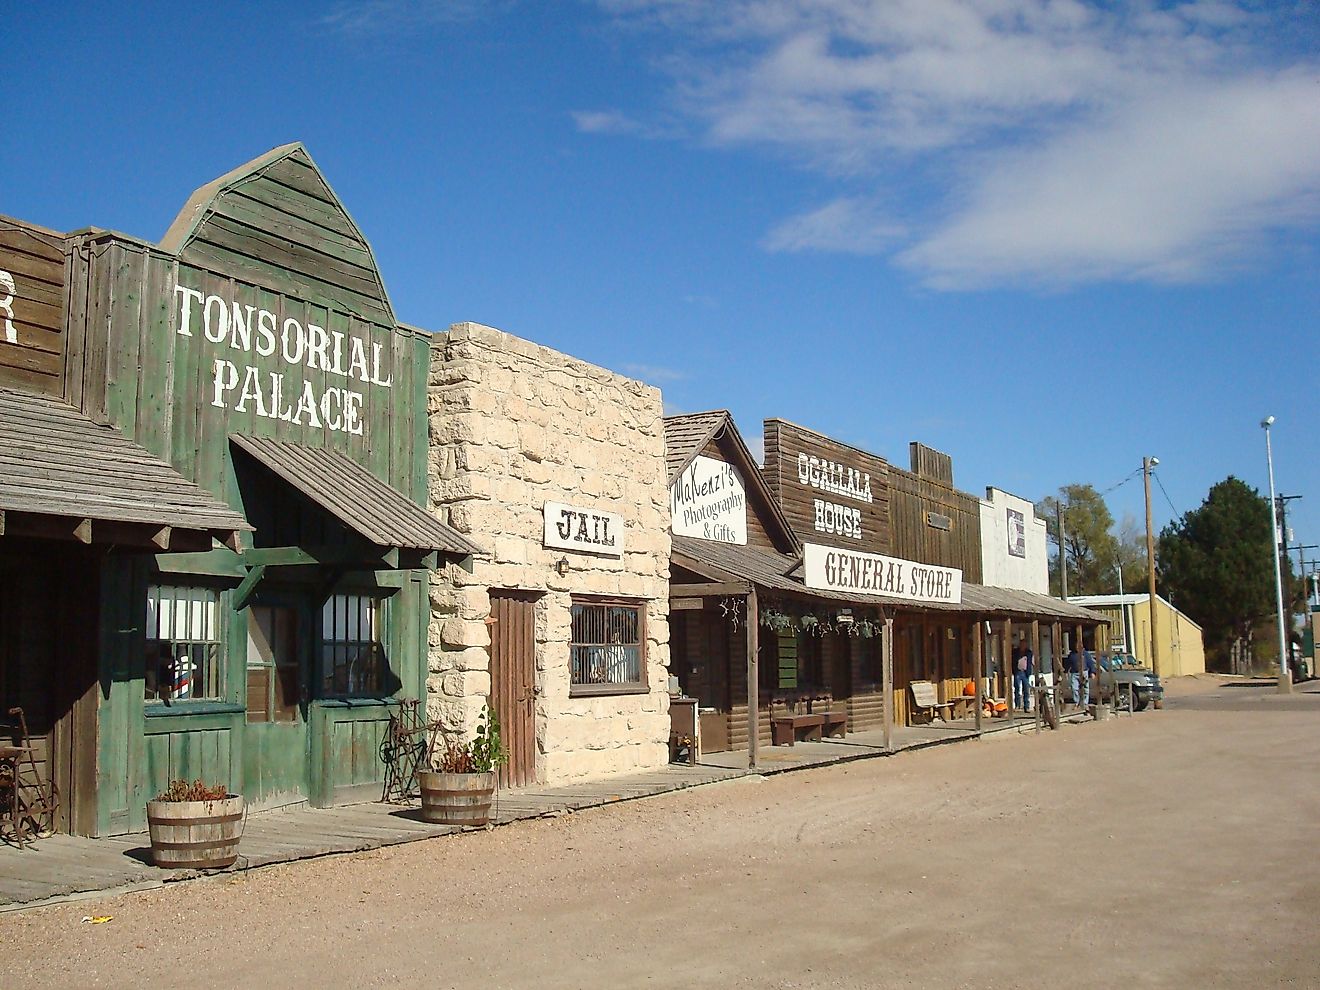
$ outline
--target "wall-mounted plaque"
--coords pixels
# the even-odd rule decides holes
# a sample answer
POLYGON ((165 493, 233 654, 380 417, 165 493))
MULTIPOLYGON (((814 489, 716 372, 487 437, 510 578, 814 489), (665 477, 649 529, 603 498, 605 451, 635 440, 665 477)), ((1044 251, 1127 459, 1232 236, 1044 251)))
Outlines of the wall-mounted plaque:
POLYGON ((621 516, 614 513, 554 502, 546 502, 544 506, 544 547, 577 551, 622 558, 624 551, 624 522, 621 516))

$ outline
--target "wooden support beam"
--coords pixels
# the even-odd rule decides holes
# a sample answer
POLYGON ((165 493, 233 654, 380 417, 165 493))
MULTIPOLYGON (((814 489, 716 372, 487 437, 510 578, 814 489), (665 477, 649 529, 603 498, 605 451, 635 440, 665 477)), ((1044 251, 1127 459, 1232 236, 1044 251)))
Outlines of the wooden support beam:
POLYGON ((972 626, 972 645, 975 689, 975 720, 976 730, 979 735, 982 731, 983 710, 985 698, 984 693, 983 629, 982 623, 978 615, 974 620, 972 626))
POLYGON ((882 644, 882 689, 884 748, 887 753, 892 751, 894 721, 895 716, 894 705, 894 672, 893 649, 894 624, 892 615, 886 613, 884 620, 885 624, 884 637, 882 644))
POLYGON ((759 754, 759 603, 755 587, 749 587, 746 593, 747 649, 747 690, 748 712, 748 762, 749 770, 757 769, 759 754))
MULTIPOLYGON (((1039 619, 1032 619, 1031 624, 1031 634, 1032 648, 1035 656, 1036 678, 1036 684, 1040 686, 1042 678, 1041 674, 1044 668, 1040 645, 1040 624, 1039 619)), ((1041 705, 1037 704, 1035 724, 1037 732, 1041 731, 1043 726, 1043 714, 1040 710, 1041 705)), ((1057 698, 1058 679, 1056 676, 1054 695, 1056 704, 1054 711, 1058 712, 1057 698)), ((1052 654, 1058 654, 1058 647, 1057 642, 1052 642, 1052 654)))
POLYGON ((228 550, 214 549, 205 552, 187 553, 173 552, 166 554, 158 554, 154 557, 157 569, 166 574, 219 576, 242 578, 247 575, 247 569, 243 567, 239 557, 228 550))
POLYGON ((239 556, 245 565, 251 567, 260 564, 271 566, 328 566, 375 570, 396 567, 399 559, 397 550, 386 551, 382 548, 359 548, 340 546, 315 546, 309 547, 288 546, 282 547, 246 549, 239 556))
POLYGON ((237 553, 242 550, 241 539, 241 532, 236 529, 231 531, 225 531, 221 539, 222 544, 233 552, 237 553))
POLYGON ((5 511, 2 509, 0 509, 0 536, 3 536, 5 532, 5 511))
POLYGON ((231 606, 234 611, 240 611, 246 607, 254 594, 267 569, 267 564, 258 564, 250 569, 247 575, 235 590, 231 606))
POLYGON ((167 525, 160 528, 150 537, 151 543, 163 551, 168 551, 170 547, 172 532, 172 527, 167 525))
POLYGON ((679 596, 687 598, 702 596, 744 596, 754 592, 753 586, 748 582, 711 582, 692 584, 671 584, 671 597, 679 596))

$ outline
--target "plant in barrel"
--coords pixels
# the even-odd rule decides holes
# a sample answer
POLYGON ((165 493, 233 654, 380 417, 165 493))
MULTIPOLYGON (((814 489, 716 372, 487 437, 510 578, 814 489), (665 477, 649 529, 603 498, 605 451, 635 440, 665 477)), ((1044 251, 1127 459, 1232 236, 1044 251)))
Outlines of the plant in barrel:
POLYGON ((487 705, 478 719, 473 739, 463 742, 451 742, 438 754, 432 770, 419 773, 423 819, 432 823, 459 826, 482 826, 488 823, 499 769, 509 758, 502 742, 498 717, 487 705))
POLYGON ((153 860, 157 866, 169 868, 218 869, 230 866, 236 861, 245 819, 244 799, 222 784, 209 785, 200 779, 190 782, 181 779, 172 781, 154 800, 147 803, 147 817, 153 860))

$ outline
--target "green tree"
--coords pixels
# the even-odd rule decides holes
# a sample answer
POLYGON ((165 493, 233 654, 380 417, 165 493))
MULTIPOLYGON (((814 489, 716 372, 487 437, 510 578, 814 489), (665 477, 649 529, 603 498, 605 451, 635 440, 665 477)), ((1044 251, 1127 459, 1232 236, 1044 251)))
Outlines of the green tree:
MULTIPOLYGON (((1231 476, 1213 486, 1201 506, 1168 525, 1160 535, 1157 559, 1157 579, 1162 595, 1175 598, 1180 608, 1202 627, 1209 663, 1217 669, 1229 670, 1229 659, 1234 643, 1242 644, 1250 654, 1258 629, 1268 628, 1275 609, 1273 561, 1270 550, 1273 522, 1269 500, 1240 480, 1231 476)), ((1285 602, 1292 599, 1291 588, 1285 588, 1285 602)), ((1284 575, 1291 585, 1291 573, 1284 575)), ((1276 647, 1267 653, 1278 654, 1276 647)))
MULTIPOLYGON (((1069 595, 1113 593, 1117 590, 1116 562, 1120 559, 1120 541, 1113 535, 1114 519, 1102 496, 1090 484, 1070 484, 1059 488, 1057 496, 1048 496, 1036 503, 1036 515, 1046 521, 1050 540, 1057 552, 1050 568, 1051 593, 1060 594, 1059 571, 1060 555, 1067 564, 1069 595), (1058 507, 1063 506, 1064 530, 1064 552, 1059 555, 1058 507)), ((1126 582, 1132 562, 1124 557, 1124 578, 1126 582)))

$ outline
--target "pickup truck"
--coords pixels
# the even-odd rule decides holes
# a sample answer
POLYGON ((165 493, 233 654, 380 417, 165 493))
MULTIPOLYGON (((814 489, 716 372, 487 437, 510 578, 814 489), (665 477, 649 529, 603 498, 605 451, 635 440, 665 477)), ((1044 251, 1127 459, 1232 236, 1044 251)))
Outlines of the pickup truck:
MULTIPOLYGON (((1139 660, 1130 654, 1114 654, 1096 656, 1096 679, 1091 695, 1092 701, 1113 703, 1117 707, 1126 707, 1130 695, 1134 710, 1142 711, 1153 701, 1162 701, 1164 689, 1158 677, 1139 660)), ((1071 678, 1065 676, 1061 686, 1065 702, 1071 702, 1071 678)))

